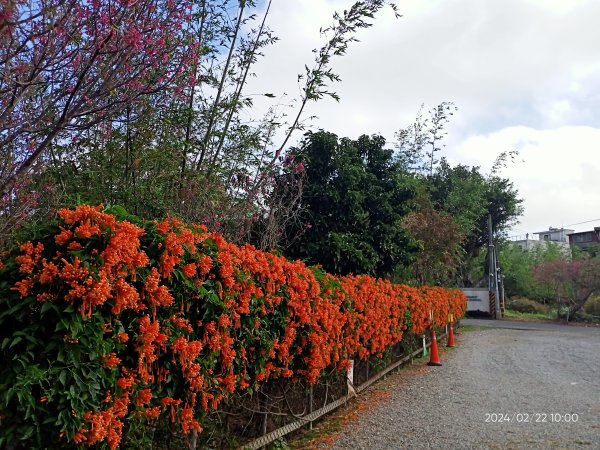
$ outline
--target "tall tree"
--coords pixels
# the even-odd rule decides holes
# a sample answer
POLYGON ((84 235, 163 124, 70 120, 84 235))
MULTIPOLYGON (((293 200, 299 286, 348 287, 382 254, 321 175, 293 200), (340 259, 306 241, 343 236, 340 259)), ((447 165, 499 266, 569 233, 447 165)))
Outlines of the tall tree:
POLYGON ((417 241, 421 247, 409 269, 412 277, 418 284, 443 285, 447 286, 453 283, 455 274, 459 267, 462 260, 462 253, 461 244, 464 238, 458 225, 450 214, 437 212, 430 204, 426 203, 421 206, 419 211, 409 213, 403 220, 403 224, 417 241))
MULTIPOLYGON (((463 279, 459 282, 468 285, 476 281, 470 275, 478 271, 471 266, 478 264, 477 255, 487 242, 487 218, 491 215, 494 228, 493 234, 496 239, 501 238, 522 213, 522 201, 510 180, 499 176, 499 170, 515 159, 517 153, 513 151, 504 152, 498 156, 489 175, 481 172, 480 168, 459 164, 452 167, 440 153, 444 146, 443 139, 447 133, 445 129, 451 117, 457 109, 452 102, 442 102, 425 117, 420 109, 413 124, 399 130, 396 134, 397 161, 420 180, 422 196, 430 203, 435 211, 443 216, 448 214, 457 226, 462 238, 461 269, 455 273, 463 279)), ((416 227, 416 222, 410 226, 416 227)))
POLYGON ((29 171, 54 141, 70 138, 99 123, 112 120, 129 105, 145 95, 158 93, 180 80, 188 64, 195 64, 200 54, 200 46, 191 40, 186 25, 191 19, 191 4, 189 0, 120 2, 106 1, 84 2, 69 0, 18 0, 4 3, 0 25, 0 147, 2 151, 2 165, 0 175, 0 194, 7 196, 19 178, 29 171))
POLYGON ((478 230, 480 219, 487 216, 488 210, 485 196, 486 190, 486 179, 480 172, 478 167, 471 167, 463 165, 450 166, 446 159, 442 158, 441 162, 435 173, 427 181, 431 200, 436 209, 446 212, 452 216, 465 236, 471 235, 474 231, 478 230))
POLYGON ((306 184, 302 199, 304 233, 297 239, 287 245, 286 253, 291 257, 302 258, 316 264, 321 264, 326 270, 337 273, 366 273, 382 276, 389 275, 398 267, 409 263, 417 247, 401 224, 402 218, 413 209, 416 190, 412 177, 401 170, 401 166, 394 162, 392 150, 386 149, 384 137, 378 136, 362 136, 356 141, 345 138, 340 139, 334 134, 325 132, 307 133, 303 143, 295 152, 296 157, 303 165, 306 172, 306 184))

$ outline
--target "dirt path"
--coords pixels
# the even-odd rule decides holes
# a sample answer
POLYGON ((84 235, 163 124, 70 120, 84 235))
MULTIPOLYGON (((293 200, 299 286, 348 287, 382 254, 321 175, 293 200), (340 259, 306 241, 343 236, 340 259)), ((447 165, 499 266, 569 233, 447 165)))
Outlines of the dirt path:
POLYGON ((460 333, 458 347, 442 354, 443 367, 430 367, 420 364, 394 374, 376 388, 372 407, 368 396, 356 403, 358 411, 339 413, 354 416, 327 442, 311 444, 322 448, 345 449, 403 449, 408 448, 471 449, 475 448, 500 449, 600 449, 600 329, 583 329, 576 327, 551 327, 534 330, 490 328, 460 333))

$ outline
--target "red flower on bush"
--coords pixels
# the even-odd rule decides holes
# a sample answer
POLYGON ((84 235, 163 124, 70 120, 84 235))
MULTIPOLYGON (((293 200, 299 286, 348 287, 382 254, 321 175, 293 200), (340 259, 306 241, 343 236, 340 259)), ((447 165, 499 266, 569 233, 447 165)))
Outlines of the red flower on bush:
POLYGON ((328 366, 345 370, 351 358, 364 358, 381 353, 402 340, 405 332, 420 334, 433 325, 443 326, 451 313, 457 318, 464 313, 467 298, 458 290, 400 285, 365 275, 337 277, 280 256, 259 251, 249 244, 240 247, 227 242, 219 233, 208 233, 203 226, 187 225, 174 218, 138 225, 117 219, 101 207, 85 206, 59 212, 62 222, 48 238, 51 246, 29 242, 22 245, 16 259, 13 294, 23 297, 35 295, 39 302, 55 302, 62 311, 71 304, 90 331, 97 324, 104 342, 83 342, 78 336, 64 334, 63 345, 80 345, 83 352, 90 350, 86 345, 104 345, 107 353, 102 359, 106 380, 114 380, 115 369, 119 376, 94 411, 78 411, 82 428, 71 438, 74 443, 92 444, 105 441, 112 450, 119 444, 125 418, 135 415, 154 420, 167 410, 185 433, 202 429, 194 414, 195 408, 216 409, 224 396, 276 377, 302 377, 314 384, 328 366), (60 248, 53 255, 46 249, 56 245, 60 248))

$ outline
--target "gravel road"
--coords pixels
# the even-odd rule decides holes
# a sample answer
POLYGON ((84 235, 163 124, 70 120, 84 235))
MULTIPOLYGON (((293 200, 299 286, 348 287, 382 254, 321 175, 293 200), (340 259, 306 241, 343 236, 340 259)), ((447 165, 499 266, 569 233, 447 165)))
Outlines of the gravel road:
POLYGON ((430 367, 421 363, 396 373, 381 383, 377 389, 387 389, 389 396, 386 400, 363 412, 336 435, 334 449, 551 449, 600 449, 600 329, 559 326, 541 327, 531 330, 517 329, 485 328, 463 332, 457 338, 458 347, 441 353, 443 367, 430 367))

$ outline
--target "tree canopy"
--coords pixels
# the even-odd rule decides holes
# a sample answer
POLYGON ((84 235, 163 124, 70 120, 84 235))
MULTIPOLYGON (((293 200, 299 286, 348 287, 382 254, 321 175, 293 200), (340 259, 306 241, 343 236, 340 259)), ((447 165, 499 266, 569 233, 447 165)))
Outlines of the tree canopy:
POLYGON ((466 238, 464 244, 465 251, 470 255, 475 255, 481 247, 488 243, 488 232, 487 225, 488 215, 491 215, 495 238, 500 237, 514 224, 523 211, 522 201, 510 180, 496 175, 483 175, 478 167, 470 167, 460 164, 453 167, 442 157, 439 167, 430 179, 430 189, 432 201, 436 208, 453 216, 466 238))
POLYGON ((452 166, 442 156, 430 175, 407 161, 406 153, 387 147, 383 136, 362 136, 355 140, 320 131, 306 134, 303 143, 293 151, 296 171, 299 163, 302 167, 304 187, 299 203, 300 212, 297 220, 287 226, 282 249, 288 256, 323 265, 326 270, 337 273, 364 273, 386 276, 394 275, 404 280, 418 283, 461 284, 465 280, 464 268, 487 241, 487 215, 492 215, 498 237, 516 220, 522 210, 518 194, 508 179, 481 173, 480 168, 463 165, 452 166))
POLYGON ((320 264, 327 270, 336 273, 366 273, 382 276, 392 274, 397 267, 409 263, 417 247, 401 223, 402 218, 415 207, 416 187, 413 180, 394 159, 392 150, 385 148, 385 139, 380 136, 362 136, 355 140, 339 138, 334 133, 320 132, 307 134, 302 144, 294 151, 296 158, 302 161, 306 174, 306 186, 302 195, 302 206, 304 210, 300 227, 305 228, 295 230, 299 237, 286 245, 286 252, 289 256, 320 264))

